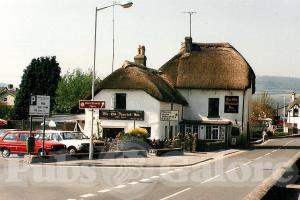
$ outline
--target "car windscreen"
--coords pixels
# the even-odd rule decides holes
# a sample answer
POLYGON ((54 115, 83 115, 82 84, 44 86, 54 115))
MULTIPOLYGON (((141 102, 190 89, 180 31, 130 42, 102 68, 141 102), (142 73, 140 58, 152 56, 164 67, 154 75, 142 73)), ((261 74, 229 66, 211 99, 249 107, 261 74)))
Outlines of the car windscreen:
POLYGON ((84 139, 86 138, 84 134, 80 132, 62 132, 62 135, 64 140, 79 139, 84 139))

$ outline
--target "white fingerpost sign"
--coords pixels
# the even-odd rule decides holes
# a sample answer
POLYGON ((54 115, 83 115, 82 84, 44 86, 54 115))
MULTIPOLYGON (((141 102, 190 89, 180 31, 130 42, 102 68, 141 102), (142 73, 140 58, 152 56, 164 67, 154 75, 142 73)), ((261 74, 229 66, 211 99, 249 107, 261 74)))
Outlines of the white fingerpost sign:
POLYGON ((50 111, 50 96, 34 95, 30 97, 30 103, 29 114, 32 115, 37 115, 42 116, 49 115, 50 111))
POLYGON ((179 111, 177 110, 164 110, 162 111, 161 112, 161 121, 178 121, 179 119, 179 111))

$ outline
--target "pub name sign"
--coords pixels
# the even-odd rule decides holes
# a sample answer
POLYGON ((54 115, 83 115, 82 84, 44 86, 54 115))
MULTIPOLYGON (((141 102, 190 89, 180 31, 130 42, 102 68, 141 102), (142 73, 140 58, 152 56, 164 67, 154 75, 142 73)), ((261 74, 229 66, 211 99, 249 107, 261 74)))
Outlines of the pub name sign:
POLYGON ((224 112, 227 113, 238 113, 239 111, 239 96, 225 96, 225 101, 224 112))
POLYGON ((144 121, 144 111, 130 110, 99 110, 99 119, 106 120, 129 120, 144 121))

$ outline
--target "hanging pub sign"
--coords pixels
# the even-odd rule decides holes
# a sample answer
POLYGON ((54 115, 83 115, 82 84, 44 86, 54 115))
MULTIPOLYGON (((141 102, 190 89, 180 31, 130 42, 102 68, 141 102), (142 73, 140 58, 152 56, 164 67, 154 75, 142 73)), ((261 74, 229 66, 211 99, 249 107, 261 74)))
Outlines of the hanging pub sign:
POLYGON ((225 96, 225 101, 224 112, 227 113, 238 113, 239 111, 239 96, 225 96))
POLYGON ((130 110, 99 110, 99 119, 106 120, 129 120, 144 121, 144 111, 130 110))

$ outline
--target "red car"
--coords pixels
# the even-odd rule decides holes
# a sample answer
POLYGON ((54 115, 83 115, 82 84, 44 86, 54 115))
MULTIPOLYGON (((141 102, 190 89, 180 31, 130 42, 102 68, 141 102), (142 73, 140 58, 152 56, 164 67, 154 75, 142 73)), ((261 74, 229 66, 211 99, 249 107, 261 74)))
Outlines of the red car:
MULTIPOLYGON (((26 131, 9 131, 4 134, 0 139, 0 150, 3 157, 9 157, 11 153, 17 154, 19 155, 23 155, 27 153, 27 148, 26 146, 28 137, 30 136, 30 132, 26 131)), ((63 144, 57 142, 51 141, 47 141, 45 140, 44 146, 45 148, 44 155, 59 154, 66 153, 66 146, 63 144)), ((36 140, 35 142, 34 155, 42 155, 42 140, 36 140)), ((31 134, 35 135, 35 132, 31 134)))

